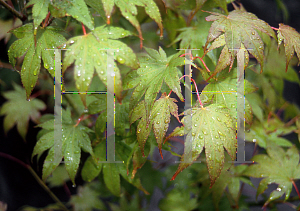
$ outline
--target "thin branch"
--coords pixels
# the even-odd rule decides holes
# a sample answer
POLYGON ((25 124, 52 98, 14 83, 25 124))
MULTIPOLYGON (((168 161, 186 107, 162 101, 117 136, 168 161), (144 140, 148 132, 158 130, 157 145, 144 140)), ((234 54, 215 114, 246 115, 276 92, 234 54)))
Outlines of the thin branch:
POLYGON ((15 71, 16 70, 18 72, 22 71, 21 70, 21 66, 18 66, 18 65, 14 67, 10 64, 9 63, 5 63, 0 61, 0 68, 4 68, 14 70, 15 71))
POLYGON ((47 26, 49 22, 49 18, 51 13, 49 12, 51 11, 49 11, 45 19, 43 24, 43 28, 47 26))
POLYGON ((16 16, 23 22, 27 20, 27 17, 24 15, 20 13, 8 4, 3 0, 0 0, 0 4, 2 5, 7 9, 13 14, 16 16))
POLYGON ((271 28, 275 30, 279 30, 279 28, 271 27, 271 28))
POLYGON ((195 80, 193 79, 188 75, 183 75, 179 80, 179 81, 184 77, 186 76, 190 78, 193 82, 195 86, 196 91, 199 103, 200 103, 201 108, 203 108, 203 105, 200 98, 197 86, 195 80))
POLYGON ((30 97, 31 100, 38 97, 39 96, 45 94, 52 95, 53 93, 53 91, 49 90, 40 90, 38 91, 32 95, 30 97))
POLYGON ((297 193, 299 198, 300 198, 300 194, 298 189, 294 181, 292 181, 292 183, 297 193))
POLYGON ((84 25, 83 24, 82 22, 82 29, 85 36, 86 34, 86 30, 84 25))
POLYGON ((33 176, 42 187, 50 196, 51 198, 61 206, 63 210, 68 211, 68 210, 65 206, 53 193, 48 187, 40 178, 35 172, 32 168, 31 166, 16 158, 8 154, 1 152, 0 151, 0 156, 4 158, 6 158, 15 162, 27 169, 28 169, 33 176))

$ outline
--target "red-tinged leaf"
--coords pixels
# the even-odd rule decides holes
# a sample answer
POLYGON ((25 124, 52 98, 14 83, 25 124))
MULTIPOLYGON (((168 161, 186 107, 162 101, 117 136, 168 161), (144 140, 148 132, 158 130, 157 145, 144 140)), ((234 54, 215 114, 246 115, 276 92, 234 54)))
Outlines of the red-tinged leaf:
MULTIPOLYGON (((183 154, 178 168, 171 180, 174 180, 179 173, 190 165, 198 158, 204 147, 206 156, 208 169, 212 186, 221 173, 224 165, 224 148, 226 149, 232 160, 235 160, 236 154, 236 142, 235 125, 226 108, 215 104, 213 104, 203 108, 196 107, 192 108, 192 123, 185 122, 186 118, 185 116, 182 120, 186 128, 182 127, 178 129, 167 138, 185 133, 187 136, 185 144, 184 154, 183 154)), ((188 111, 188 115, 190 115, 190 111, 188 111)))
POLYGON ((261 66, 261 71, 263 70, 264 54, 264 48, 263 43, 260 36, 259 37, 258 31, 265 33, 275 38, 275 34, 271 27, 265 22, 257 18, 254 14, 244 11, 240 9, 230 12, 228 16, 213 12, 208 12, 213 14, 205 18, 208 21, 214 21, 211 26, 205 47, 206 48, 210 42, 214 41, 217 38, 224 33, 225 37, 226 45, 233 59, 236 56, 237 52, 235 49, 240 49, 243 44, 247 51, 255 57, 261 66))
POLYGON ((278 37, 278 49, 283 40, 284 43, 286 59, 286 72, 288 69, 289 63, 292 58, 294 54, 295 51, 299 60, 298 65, 300 64, 300 34, 293 28, 287 25, 281 24, 279 24, 278 37))
POLYGON ((0 110, 0 115, 5 115, 3 126, 4 126, 4 132, 7 133, 15 125, 17 125, 17 129, 22 138, 25 139, 27 133, 29 120, 31 120, 37 123, 40 116, 39 110, 43 110, 47 108, 44 102, 38 99, 33 99, 29 101, 26 100, 26 93, 24 89, 18 85, 13 84, 15 90, 11 91, 3 92, 3 95, 8 101, 3 104, 0 110))
POLYGON ((153 128, 155 136, 157 141, 160 154, 163 160, 162 150, 161 152, 162 148, 163 139, 165 136, 169 125, 171 114, 176 117, 179 122, 178 113, 178 106, 173 102, 177 102, 178 101, 165 95, 167 93, 163 93, 160 99, 159 99, 155 102, 151 112, 151 115, 153 119, 153 128))
POLYGON ((170 113, 174 116, 179 120, 178 115, 178 106, 173 102, 178 102, 174 99, 167 96, 164 92, 161 97, 155 102, 151 111, 150 112, 149 123, 147 123, 146 117, 147 115, 145 107, 145 101, 141 101, 132 112, 130 115, 130 123, 134 123, 137 119, 142 118, 138 124, 137 129, 137 137, 143 157, 144 155, 144 146, 146 142, 151 131, 151 127, 153 126, 154 133, 157 141, 159 150, 162 158, 163 158, 161 149, 162 147, 163 141, 167 131, 171 116, 170 113))
POLYGON ((139 147, 136 147, 134 151, 132 159, 133 165, 133 169, 131 179, 133 179, 134 178, 137 171, 137 169, 139 169, 144 165, 147 160, 147 158, 150 152, 151 144, 150 142, 146 142, 144 146, 144 150, 145 156, 143 156, 139 147))

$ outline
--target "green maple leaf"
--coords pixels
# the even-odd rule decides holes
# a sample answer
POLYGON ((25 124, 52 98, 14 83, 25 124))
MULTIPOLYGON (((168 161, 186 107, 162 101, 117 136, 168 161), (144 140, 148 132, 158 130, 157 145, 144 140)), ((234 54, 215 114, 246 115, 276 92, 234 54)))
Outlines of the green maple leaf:
MULTIPOLYGON (((232 117, 232 118, 237 119, 237 94, 236 89, 237 79, 235 78, 229 78, 229 77, 224 80, 220 81, 217 79, 208 84, 203 90, 201 95, 201 99, 208 98, 205 100, 209 101, 213 101, 214 103, 221 104, 225 105, 229 110, 232 117)), ((252 110, 250 105, 247 99, 245 99, 245 119, 248 124, 251 124, 253 118, 252 114, 252 110)), ((249 81, 245 80, 244 79, 245 89, 245 94, 248 94, 254 92, 257 88, 252 85, 249 81)), ((240 116, 244 116, 244 112, 240 114, 240 116)))
POLYGON ((75 211, 90 211, 94 210, 93 208, 99 209, 102 210, 106 210, 106 206, 105 205, 99 198, 100 193, 95 190, 95 186, 99 185, 95 182, 91 183, 88 183, 83 186, 79 186, 76 195, 72 195, 70 201, 67 203, 73 206, 75 211))
POLYGON ((300 38, 300 34, 293 28, 287 25, 281 24, 279 24, 278 37, 278 49, 283 40, 284 43, 286 60, 286 72, 288 69, 289 63, 292 58, 294 54, 295 51, 299 60, 298 65, 300 64, 300 44, 299 46, 300 38))
MULTIPOLYGON (((99 175, 101 171, 103 172, 104 182, 108 189, 116 196, 120 196, 121 187, 120 186, 120 175, 128 182, 144 192, 145 194, 149 194, 142 186, 139 178, 136 177, 132 179, 127 175, 127 171, 125 163, 98 163, 98 164, 94 162, 92 157, 90 156, 86 161, 84 165, 81 173, 82 177, 85 181, 92 181, 95 177, 99 175)), ((130 155, 131 149, 129 146, 122 142, 116 140, 115 152, 116 152, 115 156, 117 161, 126 161, 130 155)), ((106 142, 102 140, 95 148, 95 156, 98 161, 106 161, 106 142)))
POLYGON ((243 173, 247 167, 247 165, 229 166, 232 164, 226 163, 219 177, 214 185, 211 190, 213 194, 212 196, 214 201, 215 207, 218 208, 218 206, 223 194, 225 191, 226 187, 228 188, 228 192, 232 197, 237 205, 238 205, 240 188, 241 188, 240 183, 241 181, 250 185, 254 187, 250 179, 243 177, 243 173))
MULTIPOLYGON (((106 125, 111 123, 107 121, 107 100, 106 95, 92 95, 99 99, 97 99, 88 105, 88 113, 91 114, 96 114, 100 113, 96 121, 95 127, 96 135, 101 137, 103 133, 106 129, 106 125)), ((122 104, 116 103, 115 105, 115 131, 117 136, 125 136, 126 134, 126 129, 129 129, 129 102, 124 102, 123 100, 122 104)), ((114 117, 112 116, 111 116, 111 121, 114 117)))
POLYGON ((10 47, 8 51, 8 55, 10 63, 14 66, 16 65, 16 59, 22 56, 26 53, 22 66, 21 71, 21 77, 22 83, 26 91, 27 100, 29 98, 31 93, 37 81, 41 66, 41 58, 44 63, 44 67, 48 70, 50 74, 54 77, 54 50, 44 50, 47 49, 52 49, 56 48, 64 43, 65 39, 62 35, 58 33, 58 29, 53 27, 49 26, 45 28, 39 27, 37 28, 36 41, 36 47, 35 44, 33 24, 29 23, 17 28, 10 31, 12 33, 18 38, 10 47))
POLYGON ((143 39, 141 29, 139 22, 136 17, 137 13, 137 9, 136 6, 144 7, 146 12, 149 16, 152 19, 157 23, 160 29, 160 35, 162 38, 163 34, 163 28, 161 16, 159 10, 154 0, 133 0, 135 1, 127 0, 102 0, 103 7, 107 18, 107 24, 110 24, 110 19, 114 5, 115 5, 119 8, 121 13, 137 30, 141 41, 141 43, 143 39))
POLYGON ((94 30, 94 23, 87 6, 84 0, 31 0, 26 6, 32 5, 33 4, 34 5, 32 10, 34 22, 34 26, 36 29, 47 15, 48 13, 48 8, 50 11, 52 16, 56 18, 60 18, 66 16, 71 16, 80 22, 81 22, 86 25, 89 29, 94 30))
POLYGON ((234 59, 237 54, 237 51, 232 49, 239 49, 245 47, 249 53, 253 55, 261 65, 261 71, 263 70, 264 56, 264 46, 260 36, 259 36, 258 32, 262 32, 267 34, 275 38, 275 34, 271 27, 265 22, 257 18, 254 14, 238 9, 230 12, 228 16, 219 13, 209 12, 209 13, 213 14, 205 18, 208 21, 214 21, 211 26, 207 39, 205 50, 210 42, 214 41, 216 38, 220 37, 224 32, 225 41, 225 45, 221 54, 225 59, 219 61, 220 68, 223 69, 227 66, 232 65, 234 59))
POLYGON ((51 177, 48 177, 46 181, 50 184, 49 185, 50 188, 55 187, 63 186, 70 178, 68 174, 64 165, 59 165, 53 172, 51 177))
MULTIPOLYGON (((219 177, 216 181, 212 188, 209 188, 209 182, 210 184, 209 178, 205 175, 208 175, 207 168, 202 168, 202 170, 198 170, 199 175, 203 175, 197 181, 204 185, 203 186, 204 190, 203 191, 204 195, 202 196, 203 200, 207 200, 207 198, 210 194, 212 195, 213 203, 215 210, 222 210, 219 206, 222 196, 226 189, 226 187, 228 188, 228 192, 231 197, 237 205, 240 197, 239 192, 241 187, 240 182, 243 182, 253 187, 254 187, 250 179, 244 176, 243 173, 247 167, 247 165, 241 165, 235 166, 231 163, 227 162, 225 162, 221 173, 219 177)), ((203 206, 203 202, 199 204, 203 206)), ((225 160, 227 159, 225 155, 225 160)))
POLYGON ((163 49, 159 46, 159 52, 153 49, 147 48, 145 46, 145 49, 150 56, 139 58, 140 64, 140 68, 136 71, 132 71, 128 74, 124 80, 124 90, 128 89, 135 88, 130 99, 130 110, 132 110, 137 104, 141 97, 145 94, 145 104, 147 113, 146 117, 147 123, 149 120, 150 108, 152 107, 153 103, 156 98, 157 94, 161 89, 163 82, 165 82, 172 91, 177 94, 181 101, 184 101, 183 97, 181 93, 181 89, 178 75, 178 71, 177 66, 184 65, 184 58, 180 57, 177 57, 180 53, 175 54, 167 58, 166 54, 163 49))
POLYGON ((192 123, 185 123, 185 117, 181 120, 185 125, 186 131, 182 125, 182 127, 178 127, 168 136, 166 140, 174 136, 182 136, 187 132, 187 138, 185 143, 184 154, 183 154, 178 168, 171 180, 174 180, 179 173, 190 165, 198 158, 204 147, 205 147, 205 151, 208 169, 212 186, 221 173, 224 165, 224 148, 226 149, 232 160, 235 160, 236 154, 236 133, 235 135, 236 128, 227 108, 223 106, 213 104, 203 108, 196 107, 192 108, 192 113, 191 115, 191 110, 187 110, 187 114, 192 116, 192 123))
POLYGON ((195 198, 191 198, 190 191, 185 189, 186 190, 180 190, 175 188, 170 191, 167 194, 159 203, 159 209, 163 211, 174 210, 172 211, 192 210, 196 209, 198 205, 197 203, 197 199, 195 198))
POLYGON ((34 23, 34 27, 36 27, 36 29, 47 15, 48 11, 49 3, 50 5, 50 0, 30 0, 32 1, 28 2, 26 6, 32 5, 33 4, 32 12, 33 14, 34 23))
POLYGON ((140 148, 144 157, 144 146, 151 131, 151 127, 153 124, 153 128, 156 139, 161 157, 163 158, 162 151, 161 152, 163 140, 169 125, 171 114, 177 118, 179 122, 178 113, 178 106, 173 102, 177 102, 174 98, 169 98, 164 92, 161 97, 155 102, 151 111, 150 124, 147 121, 147 113, 145 107, 145 101, 141 101, 133 111, 130 115, 130 125, 138 119, 141 118, 140 122, 138 123, 137 130, 137 137, 140 148))
POLYGON ((257 143, 260 147, 265 148, 267 147, 267 142, 273 143, 274 144, 285 147, 291 147, 292 143, 286 139, 280 136, 282 136, 287 135, 293 132, 296 128, 295 126, 285 126, 285 123, 279 120, 274 118, 275 119, 270 119, 261 123, 255 122, 248 133, 245 133, 245 136, 246 140, 257 142, 257 143))
MULTIPOLYGON (((62 144, 62 152, 57 152, 56 156, 57 155, 61 155, 60 160, 64 158, 66 169, 73 184, 75 184, 75 177, 79 166, 81 149, 84 151, 90 153, 93 157, 94 155, 92 148, 90 139, 88 134, 94 131, 86 127, 81 125, 75 126, 71 118, 71 114, 70 110, 62 110, 62 144)), ((32 157, 36 155, 41 155, 45 150, 49 149, 48 154, 44 162, 43 169, 43 173, 42 177, 44 182, 50 174, 55 170, 59 163, 53 162, 55 154, 54 137, 54 119, 53 119, 38 125, 47 131, 40 137, 33 150, 32 157)))
POLYGON ((17 129, 22 138, 25 139, 27 133, 29 120, 31 120, 37 123, 40 116, 39 110, 43 110, 47 108, 44 102, 38 99, 33 99, 29 101, 26 100, 26 93, 24 89, 18 85, 13 83, 14 91, 3 92, 3 95, 8 101, 3 104, 0 111, 0 115, 6 115, 4 119, 4 132, 6 133, 15 125, 17 125, 17 129))
POLYGON ((271 201, 276 199, 280 197, 285 193, 285 200, 288 199, 292 190, 292 184, 295 180, 300 179, 300 174, 299 153, 296 146, 292 146, 286 151, 280 147, 274 144, 268 143, 267 147, 267 151, 268 155, 264 154, 255 155, 252 160, 258 163, 250 166, 245 170, 244 175, 257 178, 263 178, 260 183, 257 192, 256 197, 264 192, 269 184, 274 183, 278 183, 278 188, 271 193, 268 200, 266 201, 265 205, 271 201))
MULTIPOLYGON (((101 26, 96 28, 93 32, 86 35, 71 38, 67 43, 71 44, 70 51, 67 51, 64 58, 63 69, 62 68, 63 73, 75 61, 74 75, 76 86, 79 92, 87 92, 93 77, 95 69, 102 82, 107 86, 107 74, 115 76, 115 90, 107 90, 112 93, 116 93, 116 97, 120 103, 122 99, 121 93, 122 91, 122 84, 120 71, 115 62, 114 67, 107 69, 107 50, 111 49, 115 49, 116 60, 121 64, 124 64, 133 68, 137 68, 138 66, 134 52, 124 43, 114 39, 122 38, 131 35, 130 32, 118 27, 107 26, 109 27, 101 26)), ((85 106, 85 95, 80 95, 81 98, 85 106)))

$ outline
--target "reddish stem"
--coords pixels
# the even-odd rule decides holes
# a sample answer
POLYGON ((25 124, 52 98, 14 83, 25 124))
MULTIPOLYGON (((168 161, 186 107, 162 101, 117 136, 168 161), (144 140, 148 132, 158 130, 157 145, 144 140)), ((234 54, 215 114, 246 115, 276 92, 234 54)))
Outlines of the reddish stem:
POLYGON ((205 63, 201 57, 196 57, 194 58, 199 58, 200 60, 203 64, 208 72, 210 72, 209 68, 207 67, 205 63))
POLYGON ((197 58, 200 59, 200 60, 203 64, 207 71, 210 72, 209 68, 207 66, 203 60, 202 57, 197 57, 199 56, 193 57, 192 54, 188 53, 186 53, 179 56, 182 57, 186 55, 190 55, 191 56, 191 60, 193 60, 197 58))
POLYGON ((271 28, 275 30, 279 30, 279 28, 271 27, 271 28))
POLYGON ((197 86, 195 80, 193 79, 188 75, 184 75, 178 80, 180 80, 184 77, 186 76, 190 78, 193 82, 195 86, 196 91, 198 100, 200 104, 201 108, 203 108, 203 105, 200 98, 197 86))
POLYGON ((78 119, 76 125, 75 123, 74 127, 77 127, 81 121, 82 121, 85 114, 82 114, 78 119))
POLYGON ((1 152, 0 151, 0 156, 11 160, 16 162, 17 163, 28 169, 29 169, 30 166, 22 161, 8 154, 1 152))
POLYGON ((46 25, 47 27, 47 23, 49 19, 50 15, 50 10, 47 15, 43 24, 43 29, 46 25))
POLYGON ((168 98, 172 92, 172 89, 168 95, 168 98))
POLYGON ((206 81, 208 84, 208 81, 218 73, 219 72, 214 72, 206 81))
POLYGON ((83 114, 78 118, 77 123, 73 126, 76 127, 77 127, 81 121, 85 120, 91 117, 93 115, 89 115, 84 117, 85 114, 83 114))
POLYGON ((41 90, 37 92, 30 96, 31 101, 33 99, 34 99, 43 94, 47 94, 51 95, 53 92, 49 90, 41 90))
POLYGON ((84 24, 82 22, 82 29, 85 36, 86 34, 86 30, 84 24))
POLYGON ((66 183, 64 183, 64 189, 69 198, 71 198, 71 193, 66 183))
POLYGON ((297 193, 299 198, 300 198, 300 193, 294 181, 292 181, 292 183, 297 193))

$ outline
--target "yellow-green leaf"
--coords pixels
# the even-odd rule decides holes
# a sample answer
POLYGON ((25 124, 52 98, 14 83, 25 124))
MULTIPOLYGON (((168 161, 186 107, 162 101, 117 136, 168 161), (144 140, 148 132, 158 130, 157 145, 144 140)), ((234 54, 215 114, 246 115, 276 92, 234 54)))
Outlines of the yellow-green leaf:
POLYGON ((43 110, 47 108, 44 102, 36 98, 29 101, 26 100, 26 93, 24 89, 18 85, 13 84, 15 90, 11 91, 3 92, 3 95, 8 101, 3 104, 0 111, 0 115, 5 115, 4 122, 4 130, 6 134, 14 125, 17 125, 17 129, 22 138, 25 139, 27 133, 29 120, 31 120, 37 123, 40 116, 39 110, 43 110))

